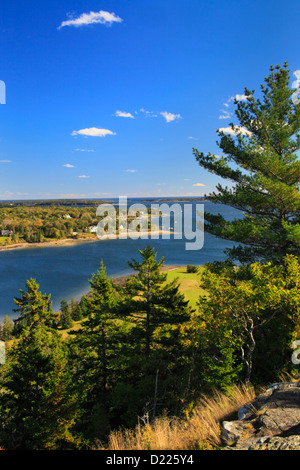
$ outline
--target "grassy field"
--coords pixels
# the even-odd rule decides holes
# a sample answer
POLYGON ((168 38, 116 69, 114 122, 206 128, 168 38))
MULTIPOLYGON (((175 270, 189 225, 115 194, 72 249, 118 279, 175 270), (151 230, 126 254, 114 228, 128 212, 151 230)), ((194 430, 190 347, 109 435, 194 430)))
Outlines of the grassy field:
POLYGON ((200 267, 198 273, 188 273, 187 269, 184 265, 183 267, 167 272, 167 282, 170 282, 177 278, 180 285, 180 291, 185 295, 186 299, 190 301, 191 307, 196 308, 197 301, 201 295, 205 295, 205 290, 200 287, 201 277, 202 272, 204 268, 200 267))

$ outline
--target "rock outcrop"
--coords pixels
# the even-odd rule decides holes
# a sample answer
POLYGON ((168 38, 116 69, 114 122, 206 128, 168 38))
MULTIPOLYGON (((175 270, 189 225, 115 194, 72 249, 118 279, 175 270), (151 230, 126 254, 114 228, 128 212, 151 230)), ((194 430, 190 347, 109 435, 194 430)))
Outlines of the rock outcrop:
POLYGON ((242 407, 239 411, 237 421, 224 421, 222 424, 222 438, 225 445, 225 450, 300 450, 300 383, 275 383, 268 388, 265 392, 261 394, 252 402, 242 407))

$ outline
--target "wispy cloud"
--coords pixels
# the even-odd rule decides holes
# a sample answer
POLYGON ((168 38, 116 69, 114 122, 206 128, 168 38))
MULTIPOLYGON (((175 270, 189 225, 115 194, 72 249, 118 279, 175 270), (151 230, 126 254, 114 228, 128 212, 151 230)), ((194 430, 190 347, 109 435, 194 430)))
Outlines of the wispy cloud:
POLYGON ((73 151, 80 152, 95 152, 95 150, 91 149, 76 149, 73 151))
POLYGON ((74 168, 74 165, 69 164, 65 164, 62 166, 69 168, 74 168))
MULTIPOLYGON (((229 109, 229 104, 234 101, 236 100, 239 101, 243 101, 247 100, 247 96, 243 94, 237 94, 233 96, 232 96, 222 105, 229 109)), ((227 110, 221 110, 222 114, 219 117, 219 119, 229 119, 232 115, 233 113, 226 109, 227 110)))
POLYGON ((79 135, 89 136, 98 137, 104 137, 107 135, 115 135, 117 134, 111 131, 112 130, 98 128, 92 127, 94 128, 89 128, 83 129, 76 131, 75 130, 70 134, 74 136, 79 135))
POLYGON ((101 196, 108 196, 112 194, 108 192, 96 192, 94 193, 93 194, 93 195, 98 197, 101 196))
POLYGON ((0 160, 0 163, 11 163, 11 160, 0 160))
POLYGON ((166 121, 167 122, 171 122, 178 119, 180 119, 183 117, 179 114, 175 114, 170 112, 164 111, 157 112, 155 111, 149 111, 143 108, 141 108, 140 111, 141 112, 146 116, 148 117, 152 117, 156 118, 160 115, 164 117, 166 121))
POLYGON ((14 192, 6 191, 5 192, 0 194, 0 198, 6 199, 9 198, 15 194, 14 192))
POLYGON ((200 183, 196 183, 192 185, 195 187, 201 187, 206 186, 204 184, 200 183))
POLYGON ((232 112, 231 114, 230 112, 226 110, 222 110, 223 115, 222 113, 219 117, 219 119, 228 119, 232 116, 232 112))
POLYGON ((62 193, 61 195, 60 193, 60 198, 64 199, 68 198, 72 199, 83 198, 89 197, 88 196, 87 194, 83 194, 67 193, 62 193))
POLYGON ((141 108, 140 111, 141 112, 147 116, 148 117, 156 117, 154 118, 158 117, 158 114, 156 112, 152 111, 146 110, 143 108, 141 108))
POLYGON ((86 179, 84 178, 89 178, 90 176, 85 175, 76 176, 79 178, 86 179))
POLYGON ((69 16, 68 20, 62 22, 58 29, 61 29, 62 27, 69 26, 79 27, 81 26, 95 24, 103 24, 112 25, 114 22, 119 23, 123 21, 120 17, 116 16, 115 13, 112 13, 105 11, 100 10, 99 12, 94 12, 92 11, 88 13, 82 13, 79 17, 75 18, 69 16))
POLYGON ((134 119, 134 116, 129 112, 118 111, 120 110, 116 111, 114 115, 118 117, 130 118, 134 119))
POLYGON ((126 172, 131 173, 135 173, 138 171, 134 169, 126 169, 128 170, 123 170, 126 172))
POLYGON ((198 138, 191 136, 186 137, 191 140, 198 140, 198 138))
POLYGON ((167 123, 168 121, 168 123, 181 118, 181 115, 179 114, 174 114, 169 112, 163 111, 165 112, 160 112, 160 113, 165 119, 167 123))

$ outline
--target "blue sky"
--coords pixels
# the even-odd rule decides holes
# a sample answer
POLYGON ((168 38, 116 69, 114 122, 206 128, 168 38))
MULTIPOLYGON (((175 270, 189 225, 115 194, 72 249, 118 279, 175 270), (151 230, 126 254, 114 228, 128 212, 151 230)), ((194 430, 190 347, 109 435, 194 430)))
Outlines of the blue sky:
POLYGON ((299 0, 226 0, 87 0, 11 0, 2 3, 0 13, 0 80, 6 84, 6 104, 0 104, 0 199, 94 198, 126 196, 196 196, 211 192, 219 180, 199 167, 193 155, 193 146, 204 152, 219 153, 216 130, 235 122, 232 96, 243 95, 245 87, 259 91, 264 78, 269 72, 269 66, 288 62, 291 73, 291 85, 295 79, 294 72, 300 69, 299 0))

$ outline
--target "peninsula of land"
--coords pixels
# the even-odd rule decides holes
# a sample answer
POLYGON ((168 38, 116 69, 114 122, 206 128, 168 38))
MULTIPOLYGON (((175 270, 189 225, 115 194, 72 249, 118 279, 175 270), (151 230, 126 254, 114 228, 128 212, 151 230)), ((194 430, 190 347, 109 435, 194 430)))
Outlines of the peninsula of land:
MULTIPOLYGON (((153 212, 150 207, 144 211, 137 211, 136 216, 127 216, 124 220, 116 210, 116 220, 112 220, 104 215, 105 221, 103 225, 101 235, 98 229, 99 219, 95 210, 95 202, 89 206, 87 200, 79 204, 75 201, 66 207, 66 202, 51 205, 49 201, 45 201, 44 205, 40 200, 38 204, 2 204, 0 208, 0 250, 6 250, 54 246, 68 246, 84 242, 93 242, 110 239, 129 238, 136 239, 141 238, 146 239, 172 233, 172 229, 168 230, 160 230, 152 219, 153 212), (109 225, 113 223, 114 229, 112 234, 109 225), (131 229, 131 222, 134 222, 135 230, 131 229), (105 224, 107 219, 107 227, 105 224)), ((161 214, 157 210, 154 215, 157 222, 161 214)))

